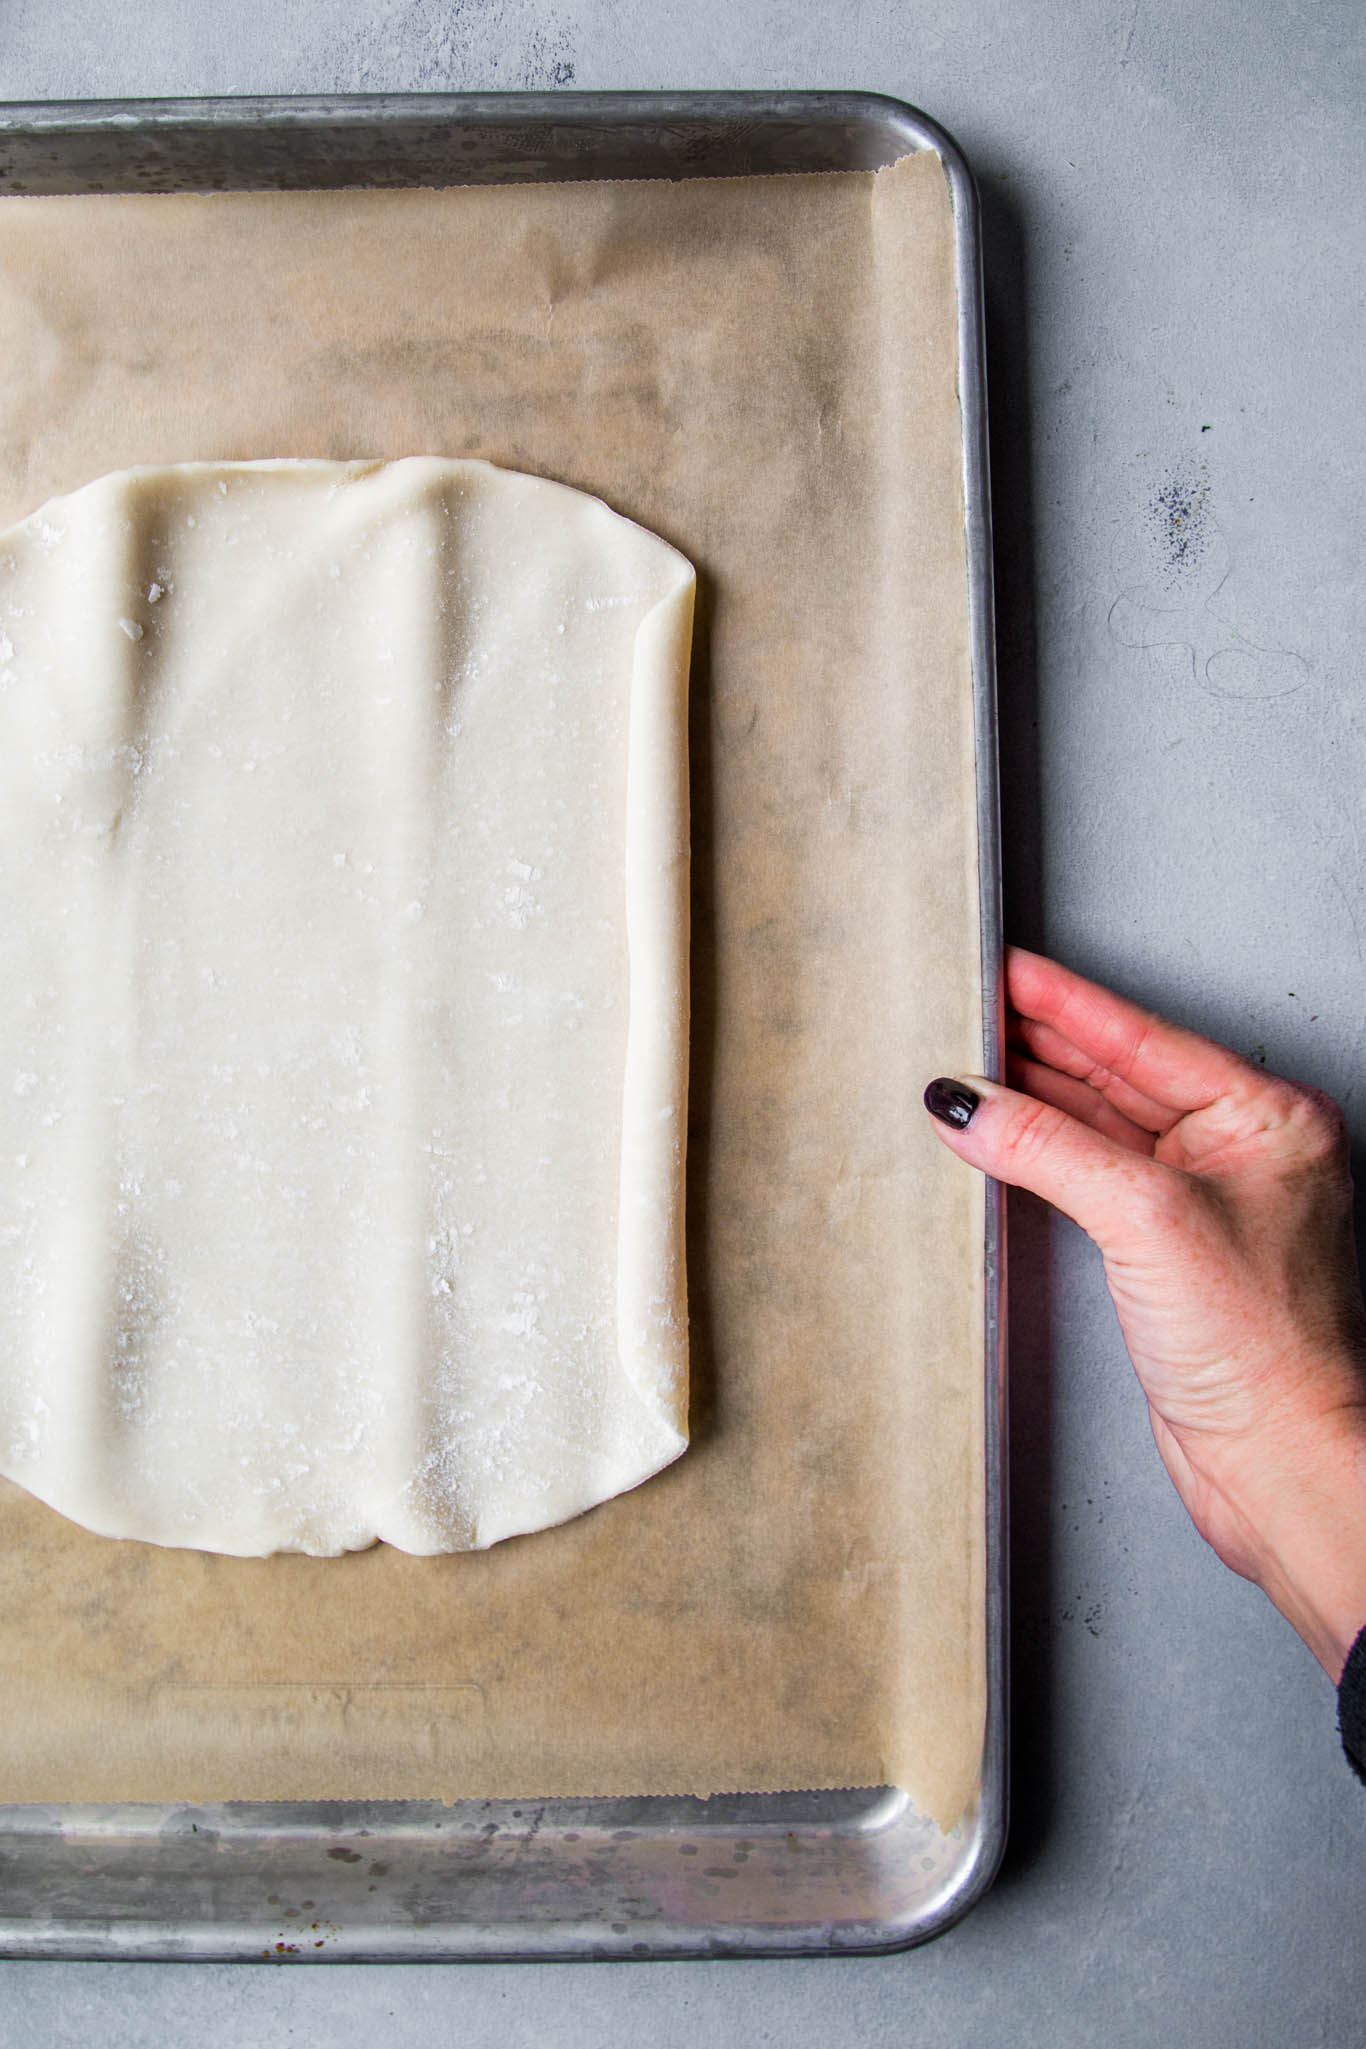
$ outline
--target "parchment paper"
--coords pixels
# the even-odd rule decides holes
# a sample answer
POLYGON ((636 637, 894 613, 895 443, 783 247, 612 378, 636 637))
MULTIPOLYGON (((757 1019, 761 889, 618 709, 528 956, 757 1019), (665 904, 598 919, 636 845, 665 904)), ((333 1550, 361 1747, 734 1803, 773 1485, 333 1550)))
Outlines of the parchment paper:
POLYGON ((0 201, 0 523, 122 464, 211 457, 477 455, 593 490, 694 560, 702 583, 692 720, 696 897, 690 1197, 695 1442, 669 1472, 568 1526, 471 1555, 418 1560, 384 1547, 338 1560, 237 1560, 94 1538, 9 1485, 0 1486, 0 1798, 12 1800, 409 1798, 718 1791, 899 1783, 948 1827, 977 1787, 983 1717, 982 1188, 935 1143, 918 1102, 926 1078, 981 1064, 973 769, 950 205, 939 161, 927 155, 875 174, 419 192, 15 199, 0 201))

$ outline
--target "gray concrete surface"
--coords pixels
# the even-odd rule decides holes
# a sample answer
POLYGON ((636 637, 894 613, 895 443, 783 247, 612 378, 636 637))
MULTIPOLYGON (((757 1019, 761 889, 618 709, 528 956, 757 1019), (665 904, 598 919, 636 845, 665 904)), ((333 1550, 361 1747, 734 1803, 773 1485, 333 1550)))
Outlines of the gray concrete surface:
MULTIPOLYGON (((398 88, 862 86, 912 99, 950 127, 979 171, 986 203, 1000 592, 1007 891, 1011 932, 1338 1094, 1363 1137, 1363 870, 1362 509, 1357 485, 1364 22, 1355 0, 916 0, 336 0, 142 0, 0 0, 0 95, 11 98, 398 88)), ((472 2045, 775 2044, 1252 2049, 1366 2043, 1366 1800, 1337 1752, 1331 1687, 1266 1603, 1203 1552, 1159 1469, 1093 1256, 1076 1234, 1024 1201, 1014 1206, 1016 1830, 1004 1873, 984 1905, 935 1946, 891 1960, 716 1966, 264 1969, 0 1964, 0 2043, 37 2045, 466 2043, 472 2045)))

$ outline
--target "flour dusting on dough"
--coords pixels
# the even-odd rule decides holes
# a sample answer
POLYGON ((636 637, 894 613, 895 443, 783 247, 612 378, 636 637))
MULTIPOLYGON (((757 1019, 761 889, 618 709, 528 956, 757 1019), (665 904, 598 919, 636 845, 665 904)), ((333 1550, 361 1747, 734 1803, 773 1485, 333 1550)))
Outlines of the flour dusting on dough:
POLYGON ((682 1217, 686 1021, 686 678, 693 572, 675 551, 582 493, 484 465, 422 458, 390 464, 262 463, 119 472, 49 505, 0 540, 0 885, 8 960, 0 996, 0 1471, 94 1531, 246 1555, 288 1548, 328 1555, 383 1539, 417 1553, 469 1548, 558 1522, 645 1479, 685 1448, 687 1367, 682 1217))

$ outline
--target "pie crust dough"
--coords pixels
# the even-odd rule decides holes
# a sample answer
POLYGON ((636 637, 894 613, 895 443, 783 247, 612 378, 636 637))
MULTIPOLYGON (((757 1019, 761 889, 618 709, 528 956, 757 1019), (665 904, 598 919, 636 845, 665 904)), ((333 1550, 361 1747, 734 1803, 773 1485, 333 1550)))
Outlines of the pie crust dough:
POLYGON ((687 675, 694 573, 678 552, 581 492, 479 463, 418 458, 396 462, 191 464, 103 476, 0 535, 0 920, 0 1471, 91 1531, 241 1555, 341 1552, 384 1540, 416 1554, 468 1549, 559 1522, 645 1480, 686 1447, 687 1351, 683 1226, 687 1019, 687 675))

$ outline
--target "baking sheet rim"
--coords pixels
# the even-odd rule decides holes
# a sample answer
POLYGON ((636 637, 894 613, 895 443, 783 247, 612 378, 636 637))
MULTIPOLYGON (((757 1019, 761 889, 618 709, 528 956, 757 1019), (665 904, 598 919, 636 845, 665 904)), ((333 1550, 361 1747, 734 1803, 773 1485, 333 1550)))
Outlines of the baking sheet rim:
MULTIPOLYGON (((981 973, 985 998, 983 1072, 998 1074, 1001 1056, 1000 985, 1002 955, 990 538, 979 232, 975 188, 962 154, 941 128, 904 103, 881 95, 854 93, 367 95, 298 99, 267 97, 221 100, 46 103, 0 107, 0 140, 38 134, 51 146, 63 132, 121 138, 173 134, 177 120, 192 128, 306 132, 336 120, 339 110, 395 133, 403 119, 514 121, 523 133, 548 117, 562 133, 589 115, 628 114, 654 123, 743 119, 750 134, 757 134, 764 119, 879 124, 897 138, 897 154, 930 149, 942 162, 951 192, 958 285, 958 351, 975 730, 981 973)), ((898 1947, 936 1931, 967 1909, 990 1882, 1004 1844, 1006 1801, 1005 1691, 1006 1683, 1005 1607, 1004 1222, 1001 1192, 992 1186, 986 1206, 985 1318, 986 1714, 979 1798, 954 1886, 932 1920, 871 1947, 898 1947)), ((179 1812, 179 1802, 149 1808, 149 1812, 179 1812)), ((464 1802, 485 1808, 515 1803, 464 1802)))

